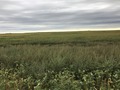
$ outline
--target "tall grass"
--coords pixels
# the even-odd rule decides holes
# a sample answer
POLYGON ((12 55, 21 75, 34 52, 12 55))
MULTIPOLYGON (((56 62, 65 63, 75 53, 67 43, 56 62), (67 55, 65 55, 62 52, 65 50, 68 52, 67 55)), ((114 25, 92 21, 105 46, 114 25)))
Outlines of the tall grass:
POLYGON ((118 45, 107 45, 99 46, 101 45, 95 46, 69 46, 63 45, 59 46, 59 45, 54 46, 50 46, 32 45, 20 45, 18 46, 2 47, 0 48, 1 54, 0 52, 1 65, 3 65, 5 67, 14 67, 14 63, 19 62, 25 64, 25 63, 29 63, 30 64, 29 68, 33 68, 38 66, 42 71, 50 69, 56 69, 58 72, 59 68, 60 70, 63 68, 72 66, 75 68, 86 68, 91 69, 89 68, 104 67, 114 67, 119 64, 120 56, 120 46, 118 45))
POLYGON ((61 33, 50 33, 16 34, 8 34, 0 35, 0 86, 1 90, 18 90, 16 89, 23 90, 50 90, 97 90, 108 90, 113 89, 118 90, 120 89, 119 85, 120 85, 119 79, 120 73, 120 36, 119 38, 120 33, 119 31, 116 31, 112 32, 83 32, 61 33))

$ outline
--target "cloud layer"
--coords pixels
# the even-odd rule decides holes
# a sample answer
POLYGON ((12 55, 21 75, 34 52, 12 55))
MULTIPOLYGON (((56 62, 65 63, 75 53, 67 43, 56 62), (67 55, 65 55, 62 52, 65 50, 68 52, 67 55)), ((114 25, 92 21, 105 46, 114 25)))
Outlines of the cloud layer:
POLYGON ((1 0, 0 3, 0 32, 4 32, 21 31, 38 31, 42 30, 59 29, 71 29, 82 28, 80 29, 89 28, 119 28, 120 26, 120 1, 118 0, 74 0, 30 0, 1 0))

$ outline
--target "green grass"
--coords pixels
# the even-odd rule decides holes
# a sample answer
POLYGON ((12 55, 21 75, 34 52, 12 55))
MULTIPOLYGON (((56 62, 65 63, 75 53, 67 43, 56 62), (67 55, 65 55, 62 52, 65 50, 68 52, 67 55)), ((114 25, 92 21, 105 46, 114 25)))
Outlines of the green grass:
POLYGON ((35 33, 19 34, 6 34, 0 35, 0 45, 4 45, 3 46, 7 44, 12 45, 19 45, 28 44, 28 45, 30 44, 35 45, 39 44, 44 45, 48 45, 63 44, 87 44, 85 45, 89 44, 98 43, 104 42, 108 43, 119 42, 120 40, 120 32, 118 31, 108 31, 110 32, 105 31, 99 32, 94 32, 96 31, 92 32, 88 31, 89 32, 67 32, 61 33, 63 32, 57 33, 59 32, 53 33, 35 33))
POLYGON ((53 33, 37 33, 15 34, 1 34, 0 37, 0 90, 18 90, 16 89, 23 90, 113 90, 119 90, 120 88, 120 31, 105 31, 97 32, 93 31, 90 31, 86 32, 67 32, 61 33, 63 32, 57 33, 59 32, 53 33))

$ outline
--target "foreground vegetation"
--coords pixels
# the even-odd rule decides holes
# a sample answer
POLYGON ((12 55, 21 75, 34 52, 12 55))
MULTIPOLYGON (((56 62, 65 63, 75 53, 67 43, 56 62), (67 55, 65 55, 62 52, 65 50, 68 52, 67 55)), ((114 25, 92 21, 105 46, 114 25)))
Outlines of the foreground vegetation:
POLYGON ((109 32, 80 32, 58 33, 49 33, 17 34, 4 34, 0 35, 0 90, 119 90, 120 88, 120 31, 111 31, 109 32))

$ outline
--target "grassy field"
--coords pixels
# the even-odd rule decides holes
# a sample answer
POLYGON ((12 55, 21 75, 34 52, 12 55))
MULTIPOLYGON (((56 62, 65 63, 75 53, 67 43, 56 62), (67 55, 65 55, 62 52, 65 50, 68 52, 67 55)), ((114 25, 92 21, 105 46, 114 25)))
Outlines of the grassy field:
POLYGON ((0 37, 0 90, 119 90, 120 88, 120 31, 101 31, 97 32, 93 31, 88 31, 84 32, 69 32, 41 33, 37 33, 15 34, 1 34, 0 37))

